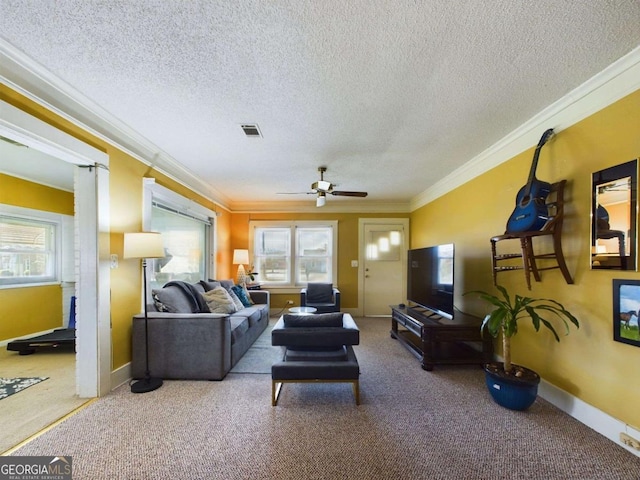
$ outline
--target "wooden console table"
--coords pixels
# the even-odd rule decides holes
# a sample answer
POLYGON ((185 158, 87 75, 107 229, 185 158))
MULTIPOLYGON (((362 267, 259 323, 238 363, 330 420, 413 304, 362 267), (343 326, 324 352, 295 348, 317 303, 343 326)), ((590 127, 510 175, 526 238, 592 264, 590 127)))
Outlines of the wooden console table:
POLYGON ((419 307, 409 307, 391 306, 392 314, 391 337, 399 341, 420 360, 422 368, 429 371, 433 370, 435 365, 448 364, 484 364, 493 360, 493 346, 492 337, 487 333, 481 335, 480 327, 482 322, 481 318, 457 312, 452 320, 446 318, 419 307))

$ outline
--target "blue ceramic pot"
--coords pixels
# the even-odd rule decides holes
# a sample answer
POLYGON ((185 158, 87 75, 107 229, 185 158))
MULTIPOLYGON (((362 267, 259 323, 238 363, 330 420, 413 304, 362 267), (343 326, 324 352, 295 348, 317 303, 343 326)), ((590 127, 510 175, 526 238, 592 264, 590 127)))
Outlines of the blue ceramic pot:
POLYGON ((504 373, 502 363, 492 363, 484 365, 486 386, 495 402, 504 407, 513 410, 525 410, 531 406, 537 397, 538 385, 540 381, 539 375, 533 371, 521 366, 513 365, 520 372, 521 376, 507 375, 504 373))

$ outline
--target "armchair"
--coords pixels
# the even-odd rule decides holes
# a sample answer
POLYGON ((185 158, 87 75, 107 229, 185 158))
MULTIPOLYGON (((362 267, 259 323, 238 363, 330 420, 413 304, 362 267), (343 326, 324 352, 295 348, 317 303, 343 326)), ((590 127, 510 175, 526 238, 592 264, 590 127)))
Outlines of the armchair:
POLYGON ((314 315, 285 315, 279 319, 272 329, 272 345, 284 347, 283 360, 272 365, 272 405, 276 407, 283 383, 307 383, 312 382, 351 383, 356 404, 359 404, 359 366, 352 346, 359 344, 359 329, 350 314, 334 313, 314 315))
POLYGON ((330 283, 308 283, 307 287, 302 289, 300 293, 300 305, 303 306, 313 307, 317 309, 317 313, 323 313, 340 312, 340 291, 330 283))

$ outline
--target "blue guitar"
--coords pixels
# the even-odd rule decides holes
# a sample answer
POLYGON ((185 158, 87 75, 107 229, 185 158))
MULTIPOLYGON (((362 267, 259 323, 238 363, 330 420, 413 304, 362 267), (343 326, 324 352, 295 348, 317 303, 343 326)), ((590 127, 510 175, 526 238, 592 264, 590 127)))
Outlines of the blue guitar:
POLYGON ((553 134, 553 129, 548 129, 543 134, 536 148, 528 179, 527 184, 520 189, 516 198, 516 206, 507 223, 506 232, 510 233, 530 231, 537 231, 541 229, 548 219, 548 210, 545 203, 551 187, 550 183, 538 180, 535 175, 540 152, 541 149, 553 134))

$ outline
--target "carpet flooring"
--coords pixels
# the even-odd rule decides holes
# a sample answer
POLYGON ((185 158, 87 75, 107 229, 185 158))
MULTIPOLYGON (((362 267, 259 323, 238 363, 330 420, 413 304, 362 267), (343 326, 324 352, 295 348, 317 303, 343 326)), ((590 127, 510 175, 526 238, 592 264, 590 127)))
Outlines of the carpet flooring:
POLYGON ((285 384, 277 407, 270 406, 271 380, 268 374, 231 373, 222 381, 166 381, 162 388, 146 394, 131 394, 126 385, 95 401, 11 454, 16 455, 72 455, 75 479, 332 479, 452 479, 637 480, 640 476, 640 459, 539 398, 527 412, 510 411, 496 405, 487 393, 480 367, 440 367, 431 372, 422 371, 417 360, 389 335, 389 319, 358 319, 362 343, 355 348, 361 368, 361 405, 355 405, 349 384, 285 384))
POLYGON ((283 354, 282 348, 271 345, 271 331, 277 320, 272 318, 264 332, 258 338, 251 347, 232 369, 230 373, 267 374, 271 374, 271 365, 276 362, 282 360, 283 354))

